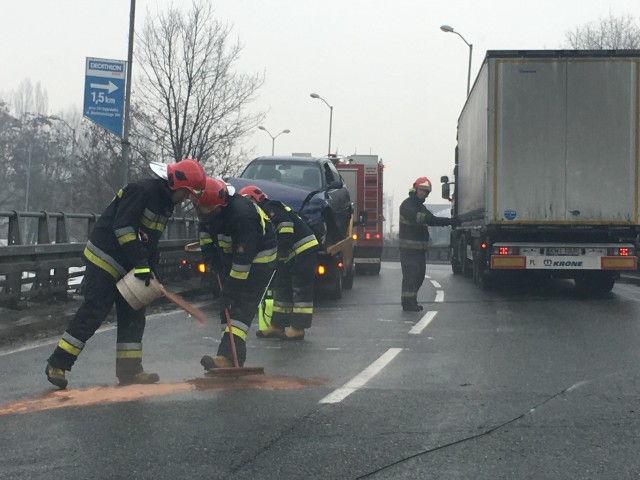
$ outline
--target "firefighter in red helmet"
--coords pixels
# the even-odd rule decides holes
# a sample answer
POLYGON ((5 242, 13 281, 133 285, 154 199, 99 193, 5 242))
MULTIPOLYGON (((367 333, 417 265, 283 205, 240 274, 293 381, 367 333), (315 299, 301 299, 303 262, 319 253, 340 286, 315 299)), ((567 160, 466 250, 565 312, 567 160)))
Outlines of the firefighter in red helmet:
POLYGON ((449 218, 442 218, 434 215, 423 205, 432 188, 431 181, 426 177, 419 177, 414 182, 408 196, 402 203, 400 207, 400 217, 399 238, 400 258, 403 278, 402 279, 401 302, 404 311, 410 311, 415 312, 420 311, 424 308, 417 303, 417 294, 424 280, 426 269, 426 254, 429 238, 428 226, 443 226, 452 225, 454 221, 449 218))
POLYGON ((116 374, 120 384, 154 383, 159 380, 158 374, 145 372, 142 365, 142 339, 145 326, 145 309, 134 310, 117 290, 116 283, 133 268, 136 278, 148 285, 159 260, 158 243, 175 206, 192 196, 201 194, 205 186, 206 173, 199 162, 191 158, 169 165, 154 163, 149 165, 158 178, 148 178, 132 182, 120 189, 97 221, 90 234, 84 253, 86 268, 83 281, 84 300, 48 360, 45 372, 49 382, 61 389, 66 388, 68 382, 64 373, 70 370, 86 344, 104 320, 115 302, 117 317, 116 374))
POLYGON ((269 327, 256 333, 259 338, 277 337, 283 340, 302 340, 305 335, 305 330, 311 327, 313 312, 315 272, 317 261, 318 242, 311 228, 289 207, 277 201, 269 199, 259 187, 253 185, 242 188, 239 193, 252 199, 270 218, 276 229, 278 245, 278 263, 273 285, 273 314, 269 327))
POLYGON ((229 368, 234 366, 231 341, 233 340, 238 358, 238 362, 241 367, 246 359, 246 346, 247 334, 258 306, 274 272, 276 264, 277 246, 275 232, 267 216, 249 200, 240 195, 234 195, 232 189, 221 180, 208 177, 202 196, 192 198, 193 203, 201 219, 199 240, 204 259, 223 280, 220 296, 221 306, 222 339, 215 356, 204 355, 200 363, 208 372, 217 368, 229 368), (230 314, 231 332, 227 323, 225 310, 230 314))

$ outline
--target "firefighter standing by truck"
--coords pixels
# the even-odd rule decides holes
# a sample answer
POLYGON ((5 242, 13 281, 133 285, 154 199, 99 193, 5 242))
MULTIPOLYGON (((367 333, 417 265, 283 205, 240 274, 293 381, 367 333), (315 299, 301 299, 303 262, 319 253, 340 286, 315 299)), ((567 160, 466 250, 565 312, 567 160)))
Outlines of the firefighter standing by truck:
POLYGON ((202 192, 206 176, 203 168, 197 160, 187 159, 170 165, 154 163, 150 167, 159 178, 148 178, 130 183, 118 191, 115 197, 100 217, 93 228, 84 252, 86 267, 83 281, 84 301, 69 324, 53 353, 49 358, 45 371, 48 381, 62 389, 66 388, 68 382, 64 373, 70 370, 87 342, 102 323, 115 303, 117 316, 116 374, 120 384, 147 384, 159 381, 158 374, 145 372, 142 366, 142 339, 145 326, 145 309, 134 310, 119 293, 116 283, 133 268, 136 277, 148 286, 158 262, 158 243, 166 225, 174 210, 174 205, 202 192))
POLYGON ((271 324, 265 329, 255 332, 259 338, 277 337, 283 340, 302 340, 305 335, 305 330, 311 327, 313 312, 315 271, 319 244, 311 228, 290 208, 280 202, 268 199, 267 195, 257 186, 246 186, 239 193, 253 199, 272 221, 276 229, 278 244, 278 264, 273 286, 273 306, 271 324))
POLYGON ((417 312, 424 309, 417 301, 417 294, 424 281, 426 270, 426 254, 429 238, 428 226, 446 226, 455 224, 454 219, 437 217, 423 205, 432 188, 432 184, 426 176, 417 178, 409 192, 409 196, 403 201, 400 207, 400 217, 399 238, 400 258, 402 273, 402 281, 401 300, 403 311, 417 312))
POLYGON ((203 355, 200 363, 208 372, 217 368, 233 368, 232 334, 239 366, 243 365, 246 359, 246 346, 247 334, 258 306, 275 270, 277 250, 276 236, 272 224, 263 212, 249 200, 240 195, 233 195, 224 181, 208 177, 203 195, 192 200, 201 219, 199 241, 204 259, 219 276, 224 276, 220 298, 221 302, 222 338, 216 356, 203 355), (227 312, 230 316, 231 332, 228 326, 226 316, 227 312))

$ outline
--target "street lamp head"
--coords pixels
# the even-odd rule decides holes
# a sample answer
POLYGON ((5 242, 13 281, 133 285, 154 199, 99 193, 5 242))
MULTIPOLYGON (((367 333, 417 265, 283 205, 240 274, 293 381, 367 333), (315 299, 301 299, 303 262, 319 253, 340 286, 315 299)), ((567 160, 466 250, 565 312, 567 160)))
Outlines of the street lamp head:
POLYGON ((265 130, 267 129, 263 126, 258 126, 258 129, 261 130, 265 130))
POLYGON ((312 93, 311 92, 310 97, 316 99, 320 98, 320 96, 316 93, 312 93))
POLYGON ((287 134, 290 133, 290 130, 288 129, 286 129, 281 132, 287 134))
POLYGON ((439 28, 444 32, 448 32, 449 33, 454 32, 454 28, 448 25, 443 25, 439 28))

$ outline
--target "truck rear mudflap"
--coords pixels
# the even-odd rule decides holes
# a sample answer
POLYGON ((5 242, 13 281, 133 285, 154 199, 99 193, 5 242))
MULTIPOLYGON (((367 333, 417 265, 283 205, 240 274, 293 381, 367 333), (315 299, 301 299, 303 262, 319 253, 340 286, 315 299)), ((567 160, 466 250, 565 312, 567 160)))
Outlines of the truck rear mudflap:
POLYGON ((597 270, 618 271, 637 270, 636 247, 632 244, 568 244, 530 243, 498 242, 491 247, 490 268, 494 270, 597 270))

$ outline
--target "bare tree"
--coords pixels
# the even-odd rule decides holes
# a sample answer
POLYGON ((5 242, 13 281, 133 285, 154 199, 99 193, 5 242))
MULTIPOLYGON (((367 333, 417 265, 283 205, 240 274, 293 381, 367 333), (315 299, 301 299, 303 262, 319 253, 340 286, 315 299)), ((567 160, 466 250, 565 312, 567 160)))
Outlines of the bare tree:
POLYGON ((25 79, 20 84, 16 92, 13 93, 13 105, 15 113, 18 118, 23 118, 26 114, 46 115, 48 108, 48 94, 41 86, 40 82, 36 82, 35 89, 30 79, 25 79))
POLYGON ((640 25, 636 19, 630 15, 615 16, 611 14, 595 22, 590 22, 577 27, 573 31, 567 32, 566 38, 572 49, 603 50, 632 49, 640 49, 640 25))
POLYGON ((138 117, 135 135, 144 136, 156 144, 161 157, 169 157, 176 161, 189 157, 196 158, 216 171, 231 170, 241 154, 235 151, 240 139, 265 118, 263 113, 249 114, 244 111, 264 82, 263 76, 236 73, 233 69, 241 51, 241 45, 229 41, 230 28, 214 18, 213 9, 208 0, 194 0, 190 11, 185 13, 173 7, 158 15, 146 24, 137 40, 136 56, 141 74, 141 80, 136 86, 138 117))

